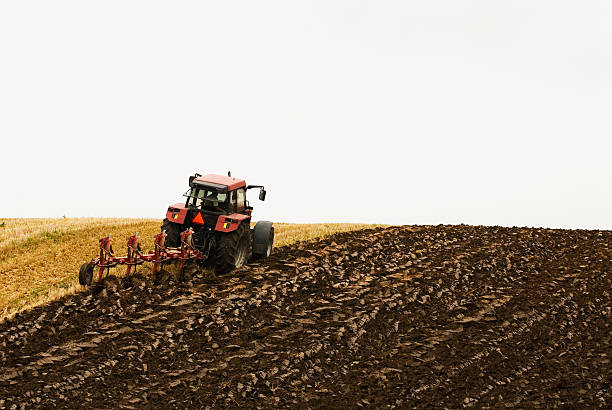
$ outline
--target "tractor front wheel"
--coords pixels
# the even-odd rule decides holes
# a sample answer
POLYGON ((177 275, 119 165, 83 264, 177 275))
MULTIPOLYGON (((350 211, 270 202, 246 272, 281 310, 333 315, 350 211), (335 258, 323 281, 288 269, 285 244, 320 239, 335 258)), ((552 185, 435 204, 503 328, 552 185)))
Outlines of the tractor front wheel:
POLYGON ((258 221, 253 231, 253 235, 252 258, 255 260, 267 257, 269 257, 272 252, 274 237, 274 230, 273 223, 268 221, 258 221))
POLYGON ((250 253, 251 243, 251 237, 249 228, 249 224, 246 222, 241 224, 237 230, 227 233, 221 233, 217 241, 215 270, 219 273, 225 273, 242 266, 247 262, 250 253))

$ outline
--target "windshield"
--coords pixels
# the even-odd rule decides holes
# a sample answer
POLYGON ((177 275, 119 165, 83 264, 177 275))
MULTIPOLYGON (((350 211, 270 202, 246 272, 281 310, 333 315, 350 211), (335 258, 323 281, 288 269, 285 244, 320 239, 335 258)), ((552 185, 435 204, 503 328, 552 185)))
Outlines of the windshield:
POLYGON ((185 205, 200 208, 206 208, 208 209, 222 212, 226 206, 226 202, 228 197, 227 193, 208 189, 207 188, 193 187, 183 195, 188 198, 185 205))

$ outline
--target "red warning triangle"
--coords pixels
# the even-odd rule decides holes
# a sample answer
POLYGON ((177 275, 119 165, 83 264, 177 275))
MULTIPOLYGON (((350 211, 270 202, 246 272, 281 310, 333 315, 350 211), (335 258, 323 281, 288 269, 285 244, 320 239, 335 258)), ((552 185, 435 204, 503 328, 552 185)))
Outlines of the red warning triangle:
POLYGON ((199 211, 198 213, 194 218, 192 221, 193 223, 202 225, 204 224, 204 220, 201 213, 199 211))

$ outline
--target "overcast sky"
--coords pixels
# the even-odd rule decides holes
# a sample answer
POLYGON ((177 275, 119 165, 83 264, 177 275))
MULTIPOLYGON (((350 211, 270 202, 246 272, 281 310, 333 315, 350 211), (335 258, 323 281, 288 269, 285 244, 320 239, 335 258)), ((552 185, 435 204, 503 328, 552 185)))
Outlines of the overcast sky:
POLYGON ((123 1, 0 1, 0 170, 1 186, 0 217, 122 216, 162 218, 168 205, 181 200, 191 173, 227 173, 267 187, 268 197, 263 204, 250 192, 256 219, 295 222, 373 222, 397 224, 454 223, 612 229, 612 1, 455 1, 301 1, 165 2, 123 1))

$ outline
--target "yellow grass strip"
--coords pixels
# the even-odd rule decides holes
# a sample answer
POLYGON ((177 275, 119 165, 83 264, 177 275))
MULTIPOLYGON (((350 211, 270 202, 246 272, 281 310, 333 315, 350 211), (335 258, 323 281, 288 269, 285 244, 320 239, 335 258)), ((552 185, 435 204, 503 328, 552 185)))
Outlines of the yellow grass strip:
POLYGON ((93 228, 93 227, 112 228, 119 227, 125 225, 132 225, 136 222, 153 222, 158 223, 158 220, 147 219, 108 218, 60 218, 56 219, 0 219, 0 260, 9 255, 24 249, 29 245, 38 242, 41 238, 57 236, 66 232, 78 230, 84 227, 93 228))

